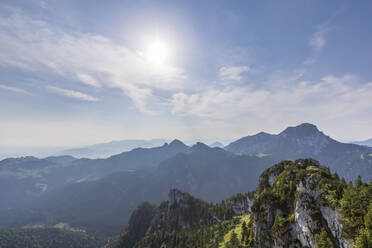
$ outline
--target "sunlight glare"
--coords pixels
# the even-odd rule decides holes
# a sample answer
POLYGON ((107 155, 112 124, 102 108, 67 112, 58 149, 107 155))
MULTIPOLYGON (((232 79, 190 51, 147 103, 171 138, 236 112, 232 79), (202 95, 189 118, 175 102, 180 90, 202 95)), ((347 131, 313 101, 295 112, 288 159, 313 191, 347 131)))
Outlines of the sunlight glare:
POLYGON ((146 58, 147 60, 150 64, 159 66, 164 64, 169 54, 169 50, 167 44, 159 40, 156 40, 148 46, 146 54, 146 58))

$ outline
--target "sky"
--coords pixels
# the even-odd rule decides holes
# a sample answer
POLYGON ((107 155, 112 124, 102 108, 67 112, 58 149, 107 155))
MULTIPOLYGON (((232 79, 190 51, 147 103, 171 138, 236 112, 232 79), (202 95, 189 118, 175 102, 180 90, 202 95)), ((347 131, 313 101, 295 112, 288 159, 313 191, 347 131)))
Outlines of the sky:
POLYGON ((332 137, 344 141, 362 140, 372 138, 372 31, 371 1, 336 0, 240 1, 169 1, 31 0, 1 0, 0 8, 0 147, 45 147, 78 146, 124 139, 178 138, 182 140, 201 139, 231 140, 262 131, 276 134, 289 126, 310 122, 332 137))

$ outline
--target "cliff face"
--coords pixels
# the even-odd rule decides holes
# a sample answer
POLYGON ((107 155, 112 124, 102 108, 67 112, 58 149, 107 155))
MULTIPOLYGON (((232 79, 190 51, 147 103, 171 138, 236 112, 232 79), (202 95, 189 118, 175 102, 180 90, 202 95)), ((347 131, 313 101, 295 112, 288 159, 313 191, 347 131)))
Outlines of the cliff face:
POLYGON ((333 247, 348 248, 353 246, 342 235, 342 226, 339 221, 341 215, 338 211, 329 201, 329 191, 332 191, 337 179, 329 175, 327 169, 319 166, 317 162, 313 160, 299 160, 294 163, 289 161, 283 162, 272 168, 265 171, 261 179, 259 188, 256 194, 253 206, 252 213, 255 218, 253 226, 255 237, 255 247, 316 247, 317 240, 322 231, 325 232, 327 238, 333 247))

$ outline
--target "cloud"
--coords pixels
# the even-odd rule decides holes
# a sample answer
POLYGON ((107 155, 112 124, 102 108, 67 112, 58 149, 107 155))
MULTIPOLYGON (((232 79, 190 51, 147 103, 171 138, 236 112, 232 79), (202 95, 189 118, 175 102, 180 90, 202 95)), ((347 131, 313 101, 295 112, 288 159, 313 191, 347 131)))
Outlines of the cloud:
POLYGON ((370 100, 372 96, 372 83, 361 83, 357 76, 347 75, 340 77, 329 75, 317 81, 300 81, 294 77, 296 83, 290 82, 286 84, 282 82, 280 87, 276 87, 277 80, 267 82, 266 88, 253 88, 249 86, 226 87, 221 89, 215 88, 210 88, 203 92, 197 92, 189 94, 181 93, 174 94, 172 100, 172 109, 173 113, 189 116, 197 116, 206 119, 229 122, 234 121, 253 120, 266 122, 271 121, 280 123, 284 117, 288 121, 318 120, 357 119, 365 119, 372 115, 372 111, 370 107, 370 100))
POLYGON ((324 25, 319 27, 317 32, 315 32, 309 42, 310 47, 315 51, 319 51, 322 50, 325 46, 327 42, 326 37, 327 33, 331 30, 330 29, 327 25, 324 25))
POLYGON ((311 47, 315 50, 320 50, 325 46, 326 42, 324 35, 324 32, 316 32, 313 36, 309 43, 311 47))
POLYGON ((247 66, 225 66, 220 68, 218 73, 220 80, 225 81, 240 81, 243 79, 243 75, 241 75, 245 72, 249 72, 250 70, 251 69, 247 66))
POLYGON ((76 74, 76 75, 79 80, 83 83, 93 87, 101 88, 102 87, 100 83, 94 78, 91 76, 87 74, 79 73, 76 74))
POLYGON ((83 83, 95 87, 100 87, 118 88, 131 99, 135 106, 142 112, 150 112, 149 109, 157 99, 153 92, 158 91, 172 92, 183 88, 187 77, 182 69, 166 64, 159 66, 152 65, 136 51, 129 48, 106 37, 92 33, 84 33, 60 28, 16 9, 4 8, 6 15, 0 16, 0 66, 7 67, 14 67, 39 73, 61 77, 67 80, 76 81, 76 77, 83 83))
POLYGON ((85 101, 96 102, 101 100, 97 98, 83 93, 82 92, 65 89, 60 88, 52 86, 46 86, 47 89, 60 95, 63 96, 71 98, 80 100, 85 101))
POLYGON ((31 95, 29 92, 23 89, 15 87, 8 86, 0 84, 0 89, 2 89, 15 92, 18 93, 24 94, 31 95))

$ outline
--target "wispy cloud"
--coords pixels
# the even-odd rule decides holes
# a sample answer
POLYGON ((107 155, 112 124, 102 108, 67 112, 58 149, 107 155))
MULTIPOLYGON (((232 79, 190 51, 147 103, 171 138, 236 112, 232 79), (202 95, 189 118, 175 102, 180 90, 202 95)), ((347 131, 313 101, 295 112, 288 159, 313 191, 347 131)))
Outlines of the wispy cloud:
POLYGON ((241 81, 243 78, 243 73, 251 71, 249 70, 251 69, 247 66, 225 66, 220 68, 218 73, 220 80, 225 81, 230 81, 228 80, 235 81, 241 81))
POLYGON ((0 84, 0 89, 6 90, 18 93, 30 95, 32 94, 30 93, 29 92, 25 90, 20 88, 14 87, 9 86, 0 84))
POLYGON ((309 43, 311 47, 315 50, 321 50, 326 44, 325 33, 323 31, 319 31, 315 33, 309 43))
POLYGON ((299 81, 295 78, 296 84, 290 82, 286 84, 282 83, 280 88, 275 86, 276 81, 268 82, 269 87, 261 88, 253 88, 248 86, 226 87, 222 89, 215 88, 209 89, 203 92, 197 92, 189 94, 181 93, 174 94, 172 99, 173 113, 196 116, 204 118, 225 121, 237 120, 244 118, 260 120, 275 120, 280 122, 281 118, 291 119, 299 121, 304 119, 315 120, 322 120, 344 118, 355 116, 371 115, 370 100, 372 96, 372 83, 361 83, 357 76, 347 75, 340 77, 329 75, 318 81, 299 81))
POLYGON ((95 102, 100 101, 100 99, 83 93, 82 92, 65 89, 60 88, 52 86, 46 86, 47 89, 60 95, 63 96, 71 98, 80 100, 85 101, 95 102))
POLYGON ((77 76, 79 80, 83 83, 93 87, 101 88, 102 87, 100 83, 93 77, 90 75, 82 73, 77 73, 77 76))
POLYGON ((318 27, 318 31, 314 33, 309 42, 310 47, 315 51, 319 51, 323 49, 326 45, 327 41, 326 36, 330 30, 330 28, 327 23, 318 27))
POLYGON ((307 66, 310 65, 314 64, 318 61, 318 57, 321 51, 323 50, 327 43, 327 35, 331 29, 328 24, 329 21, 321 25, 317 28, 317 30, 312 36, 309 42, 309 46, 311 47, 312 51, 311 56, 306 59, 303 64, 307 66))

